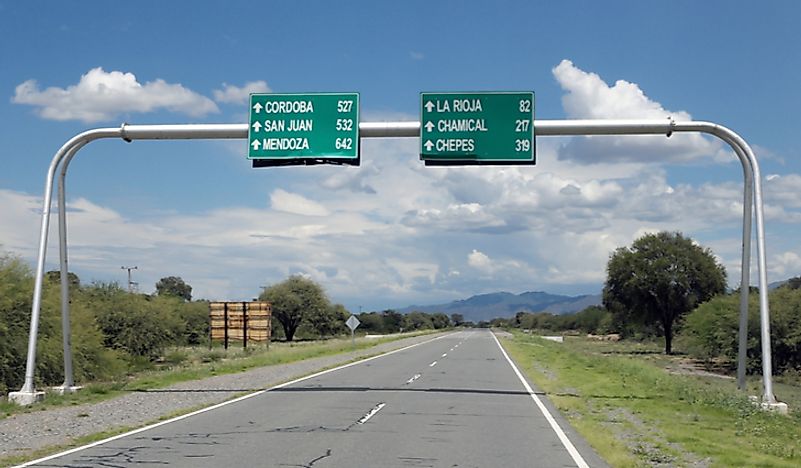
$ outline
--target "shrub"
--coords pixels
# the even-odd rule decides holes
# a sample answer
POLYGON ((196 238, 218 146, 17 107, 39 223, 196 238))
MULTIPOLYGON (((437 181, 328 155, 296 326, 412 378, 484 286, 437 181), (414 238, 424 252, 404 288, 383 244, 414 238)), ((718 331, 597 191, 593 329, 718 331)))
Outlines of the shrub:
MULTIPOLYGON (((735 369, 738 349, 739 315, 739 293, 717 297, 700 306, 686 317, 680 340, 681 345, 693 356, 705 360, 722 359, 729 368, 735 369)), ((801 289, 779 288, 769 294, 772 355, 774 371, 778 373, 801 369, 801 289)), ((761 339, 758 297, 753 293, 749 298, 749 307, 747 353, 748 359, 747 368, 749 372, 758 372, 761 368, 761 339)))

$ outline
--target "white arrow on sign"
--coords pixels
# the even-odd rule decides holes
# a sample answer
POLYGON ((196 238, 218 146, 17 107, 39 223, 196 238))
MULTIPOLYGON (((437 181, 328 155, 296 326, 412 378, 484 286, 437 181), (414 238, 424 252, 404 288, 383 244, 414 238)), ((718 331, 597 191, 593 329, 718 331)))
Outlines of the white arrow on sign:
POLYGON ((254 110, 256 114, 259 114, 260 112, 263 107, 260 103, 257 102, 253 107, 254 110))
POLYGON ((428 141, 426 141, 424 145, 427 151, 431 151, 431 150, 434 145, 430 140, 428 141))
POLYGON ((426 131, 430 132, 433 130, 434 126, 434 124, 430 121, 425 124, 426 131))
POLYGON ((260 146, 260 143, 258 139, 254 139, 250 146, 252 146, 254 150, 258 150, 260 146))
POLYGON ((258 121, 253 123, 252 127, 255 132, 259 132, 262 125, 258 121))
POLYGON ((434 104, 430 101, 428 101, 425 105, 426 110, 429 112, 431 112, 434 107, 434 104))
POLYGON ((353 331, 360 325, 360 321, 358 319, 355 315, 351 315, 347 321, 346 320, 346 325, 351 329, 349 330, 353 331))

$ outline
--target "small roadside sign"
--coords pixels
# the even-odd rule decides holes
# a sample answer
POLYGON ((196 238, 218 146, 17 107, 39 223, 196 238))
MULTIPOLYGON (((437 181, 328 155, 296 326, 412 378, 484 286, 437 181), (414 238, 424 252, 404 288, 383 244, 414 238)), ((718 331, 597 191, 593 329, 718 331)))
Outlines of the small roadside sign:
POLYGON ((360 321, 358 319, 355 315, 351 315, 347 321, 346 320, 346 325, 348 326, 351 331, 355 331, 356 328, 360 325, 360 321))

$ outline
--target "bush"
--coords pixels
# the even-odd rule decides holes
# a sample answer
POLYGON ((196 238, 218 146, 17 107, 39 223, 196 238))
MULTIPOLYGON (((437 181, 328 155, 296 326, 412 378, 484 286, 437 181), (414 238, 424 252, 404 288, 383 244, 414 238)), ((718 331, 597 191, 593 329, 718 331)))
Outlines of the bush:
MULTIPOLYGON (((680 345, 686 349, 690 355, 703 360, 723 360, 723 364, 732 369, 736 367, 738 348, 739 316, 739 293, 717 297, 700 306, 687 316, 680 337, 680 345)), ((779 288, 769 293, 772 354, 773 370, 778 373, 794 370, 801 370, 801 289, 779 288)), ((748 372, 759 372, 761 368, 761 339, 758 297, 753 293, 749 298, 747 365, 748 372)))
POLYGON ((131 355, 144 357, 152 360, 160 356, 166 346, 173 344, 182 332, 182 325, 171 303, 177 300, 172 298, 151 298, 147 296, 133 295, 118 289, 105 290, 94 307, 96 320, 103 333, 105 346, 124 351, 131 355))

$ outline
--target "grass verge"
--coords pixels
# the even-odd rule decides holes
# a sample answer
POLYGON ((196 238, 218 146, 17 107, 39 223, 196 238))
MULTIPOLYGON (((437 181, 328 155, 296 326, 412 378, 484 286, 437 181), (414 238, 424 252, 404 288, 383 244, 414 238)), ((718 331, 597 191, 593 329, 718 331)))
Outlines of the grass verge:
POLYGON ((671 363, 648 350, 626 350, 628 343, 615 344, 620 349, 610 352, 607 344, 594 343, 580 337, 568 337, 560 344, 515 332, 513 338, 501 341, 524 373, 543 391, 578 431, 609 464, 618 467, 660 466, 753 466, 792 467, 801 466, 801 416, 798 412, 785 416, 763 412, 750 403, 744 394, 735 390, 733 384, 718 378, 675 375, 664 369, 671 363))

